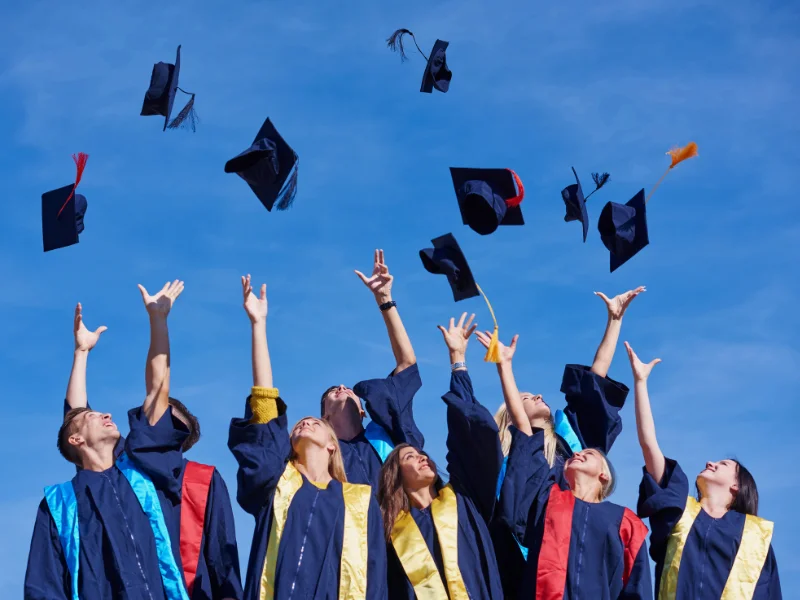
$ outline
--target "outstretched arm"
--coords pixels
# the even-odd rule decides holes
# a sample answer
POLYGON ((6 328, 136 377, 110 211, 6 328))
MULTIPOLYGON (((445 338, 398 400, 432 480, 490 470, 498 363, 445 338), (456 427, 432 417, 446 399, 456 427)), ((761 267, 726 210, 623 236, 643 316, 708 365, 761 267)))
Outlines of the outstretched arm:
POLYGON ((633 373, 635 385, 635 409, 638 439, 642 449, 646 470, 657 483, 661 481, 665 471, 665 458, 658 444, 647 386, 647 380, 653 367, 661 361, 661 359, 655 359, 649 363, 642 363, 629 344, 625 342, 633 373))
MULTIPOLYGON (((417 362, 411 342, 395 305, 381 310, 382 315, 386 326, 396 363, 394 374, 400 373, 417 362)), ((373 272, 369 278, 357 269, 355 272, 361 280, 372 292, 379 307, 393 303, 391 294, 393 279, 385 262, 383 250, 375 250, 373 272)))
POLYGON ((87 329, 82 319, 82 307, 79 302, 75 308, 74 323, 74 331, 75 345, 73 363, 66 394, 66 401, 69 409, 82 408, 88 406, 88 400, 86 382, 86 372, 89 353, 97 343, 101 334, 108 329, 104 325, 92 332, 87 329))
POLYGON ((147 357, 145 373, 146 395, 143 405, 144 412, 151 425, 155 425, 160 419, 169 407, 170 351, 167 317, 175 301, 184 289, 184 281, 175 280, 171 283, 167 282, 157 294, 151 296, 142 285, 138 286, 150 320, 150 345, 147 357))
POLYGON ((606 377, 614 356, 621 328, 622 319, 626 310, 634 298, 646 290, 644 286, 640 286, 635 289, 619 295, 611 299, 601 292, 595 292, 606 304, 608 312, 608 318, 605 332, 597 351, 591 368, 592 372, 602 377, 606 377))
MULTIPOLYGON (((512 361, 519 335, 514 335, 508 348, 498 341, 500 360, 497 366, 505 403, 513 425, 524 434, 530 436, 532 431, 529 419, 524 409, 522 399, 515 380, 512 367, 512 361)), ((475 333, 481 344, 488 349, 492 335, 490 331, 475 333)))
POLYGON ((255 296, 251 283, 251 275, 242 276, 242 284, 245 310, 251 323, 252 357, 253 387, 273 388, 273 375, 267 341, 266 322, 268 307, 266 292, 266 284, 262 284, 259 297, 255 296))

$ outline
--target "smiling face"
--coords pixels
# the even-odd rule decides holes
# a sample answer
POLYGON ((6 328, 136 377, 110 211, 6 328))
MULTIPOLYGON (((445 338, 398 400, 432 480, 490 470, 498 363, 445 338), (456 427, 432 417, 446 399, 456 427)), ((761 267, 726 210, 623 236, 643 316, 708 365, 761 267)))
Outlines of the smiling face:
POLYGON ((401 449, 398 456, 400 469, 400 475, 403 487, 407 489, 420 489, 433 484, 437 478, 437 474, 434 465, 427 455, 410 446, 401 449))
POLYGON ((701 495, 711 486, 726 489, 734 496, 738 490, 738 463, 731 459, 725 459, 718 462, 710 462, 706 463, 706 467, 698 475, 696 482, 701 495))
POLYGON ((602 453, 595 449, 586 449, 576 453, 565 462, 564 469, 565 477, 569 483, 571 489, 575 490, 578 479, 590 482, 594 481, 597 485, 597 497, 600 502, 607 497, 613 491, 613 478, 610 465, 602 453))
POLYGON ((359 416, 363 418, 364 412, 360 398, 354 393, 352 389, 341 384, 336 386, 332 386, 322 395, 321 410, 321 416, 325 418, 335 414, 351 410, 356 411, 359 416))
POLYGON ((538 394, 532 394, 528 392, 522 392, 521 397, 524 409, 532 426, 538 426, 542 419, 549 419, 551 416, 551 411, 549 407, 544 401, 542 395, 538 394))
POLYGON ((102 413, 84 408, 78 408, 68 412, 60 429, 58 445, 63 455, 69 460, 79 466, 82 464, 81 453, 83 449, 98 449, 104 445, 109 444, 114 445, 120 439, 120 433, 110 413, 102 413))

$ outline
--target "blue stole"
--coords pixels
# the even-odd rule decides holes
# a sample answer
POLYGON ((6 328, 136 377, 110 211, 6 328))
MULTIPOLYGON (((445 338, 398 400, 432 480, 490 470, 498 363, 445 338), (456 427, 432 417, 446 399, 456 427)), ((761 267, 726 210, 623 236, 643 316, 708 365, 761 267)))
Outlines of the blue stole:
POLYGON ((376 451, 383 464, 394 448, 394 444, 384 428, 372 421, 365 427, 364 436, 376 451))
MULTIPOLYGON (((185 587, 182 573, 178 567, 173 555, 168 531, 158 496, 153 483, 146 475, 137 470, 124 452, 117 461, 117 466, 129 482, 144 512, 147 516, 153 532, 161 576, 168 600, 189 600, 185 587)), ((71 577, 72 600, 80 600, 78 586, 80 540, 77 501, 71 481, 61 484, 45 487, 45 497, 50 511, 55 523, 71 577)))
MULTIPOLYGON (((498 478, 496 490, 496 497, 499 502, 503 482, 506 474, 508 460, 508 456, 505 455, 498 478)), ((524 560, 528 561, 527 560, 528 554, 528 548, 522 545, 516 537, 512 531, 512 536, 513 536, 523 556, 524 560)))
POLYGON ((556 410, 553 418, 554 424, 554 431, 566 441, 573 453, 580 452, 583 448, 581 443, 566 416, 562 410, 556 410))

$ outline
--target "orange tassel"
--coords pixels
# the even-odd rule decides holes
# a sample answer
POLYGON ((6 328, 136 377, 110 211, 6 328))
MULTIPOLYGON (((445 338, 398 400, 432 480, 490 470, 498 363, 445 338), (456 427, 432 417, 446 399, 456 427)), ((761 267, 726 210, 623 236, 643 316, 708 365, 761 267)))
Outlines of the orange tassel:
POLYGON ((679 163, 687 159, 698 156, 698 147, 695 142, 691 142, 682 148, 674 148, 666 153, 672 156, 672 160, 670 169, 675 167, 679 163))

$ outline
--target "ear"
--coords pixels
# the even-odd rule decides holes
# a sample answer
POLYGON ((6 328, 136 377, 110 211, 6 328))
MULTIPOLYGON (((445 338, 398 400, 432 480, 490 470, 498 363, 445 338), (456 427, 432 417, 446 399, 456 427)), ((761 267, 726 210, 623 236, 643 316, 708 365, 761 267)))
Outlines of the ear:
POLYGON ((730 491, 733 496, 737 494, 739 490, 738 481, 735 481, 730 487, 730 491))
POLYGON ((80 446, 84 444, 85 440, 81 435, 77 434, 74 434, 68 438, 68 443, 71 445, 76 446, 80 446))
POLYGON ((606 484, 608 483, 610 479, 608 475, 605 471, 601 471, 599 475, 599 479, 601 483, 605 485, 606 484))

